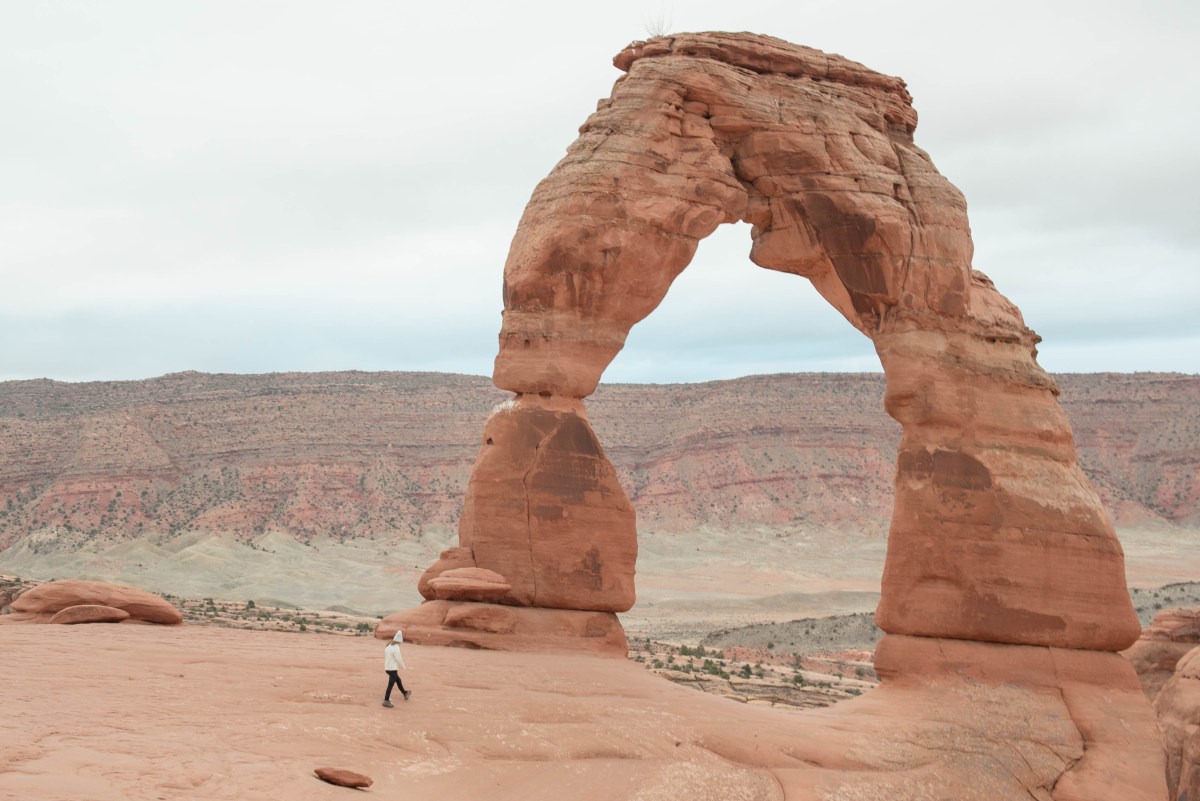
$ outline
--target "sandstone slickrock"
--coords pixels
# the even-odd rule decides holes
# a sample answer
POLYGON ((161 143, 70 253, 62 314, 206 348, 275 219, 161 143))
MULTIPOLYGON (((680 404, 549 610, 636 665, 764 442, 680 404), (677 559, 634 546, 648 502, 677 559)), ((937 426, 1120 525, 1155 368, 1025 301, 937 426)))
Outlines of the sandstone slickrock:
POLYGON ((373 780, 369 777, 359 773, 345 769, 326 767, 314 769, 315 775, 324 781, 334 785, 352 788, 367 788, 373 784, 373 780))
POLYGON ((1171 801, 1200 801, 1200 647, 1195 647, 1179 660, 1174 676, 1168 681, 1156 698, 1155 705, 1167 753, 1167 778, 1171 801))
POLYGON ((387 615, 375 626, 374 637, 390 640, 398 630, 402 630, 407 641, 427 645, 438 645, 516 651, 575 651, 607 657, 626 658, 628 646, 624 631, 615 614, 608 612, 556 609, 458 601, 435 600, 426 602, 415 608, 387 615))
POLYGON ((1153 701, 1167 681, 1173 676, 1179 659, 1200 643, 1200 608, 1171 608, 1159 611, 1134 644, 1123 653, 1133 665, 1147 697, 1153 701))
POLYGON ((65 580, 42 584, 25 592, 10 604, 15 612, 33 615, 51 615, 67 608, 80 605, 96 605, 115 608, 126 612, 132 620, 171 625, 182 623, 182 615, 169 602, 158 596, 137 588, 105 582, 77 580, 65 580))
POLYGON ((378 659, 382 644, 374 640, 194 627, 185 638, 165 627, 80 627, 63 636, 53 627, 24 626, 4 631, 0 755, 21 769, 0 771, 0 798, 153 798, 164 793, 193 801, 327 801, 337 793, 310 780, 315 765, 348 766, 375 779, 371 791, 385 799, 524 801, 559 799, 730 801, 1040 801, 1078 799, 1084 788, 1069 779, 1096 757, 1116 776, 1113 790, 1094 793, 1087 801, 1166 801, 1165 762, 1154 729, 1140 730, 1138 708, 1149 709, 1128 664, 1114 654, 915 638, 888 658, 889 643, 881 652, 883 666, 897 669, 880 688, 826 710, 794 712, 736 703, 667 682, 629 661, 576 654, 537 654, 425 647, 406 655, 419 701, 394 711, 379 708, 378 659), (61 682, 45 693, 46 675, 58 675, 82 650, 88 654, 88 681, 61 682), (1158 792, 1133 783, 1154 771, 1158 792), (235 748, 237 770, 213 769, 226 763, 235 748))
POLYGON ((124 610, 108 606, 89 604, 82 604, 67 607, 53 614, 48 622, 54 624, 109 623, 118 623, 130 618, 130 614, 124 610))

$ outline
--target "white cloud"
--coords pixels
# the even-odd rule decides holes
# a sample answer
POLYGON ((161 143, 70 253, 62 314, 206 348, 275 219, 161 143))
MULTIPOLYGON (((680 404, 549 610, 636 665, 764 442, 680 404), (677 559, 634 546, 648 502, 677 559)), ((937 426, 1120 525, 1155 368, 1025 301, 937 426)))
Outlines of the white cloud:
MULTIPOLYGON (((200 4, 126 1, 102 4, 55 2, 0 7, 0 94, 6 124, 0 127, 0 223, 0 377, 131 378, 173 370, 396 369, 490 370, 499 322, 500 272, 521 208, 618 75, 608 60, 662 8, 673 30, 753 30, 825 49, 907 79, 922 117, 916 139, 970 200, 979 266, 1022 306, 1029 324, 1045 336, 1042 362, 1052 369, 1198 369, 1193 306, 1200 263, 1193 188, 1200 179, 1200 159, 1193 145, 1200 74, 1191 63, 1200 7, 1190 2, 1016 3, 988 7, 938 0, 910 3, 769 2, 661 4, 616 0, 600 10, 546 2, 420 6, 393 2, 200 4)), ((636 329, 608 375, 613 380, 695 380, 798 369, 877 369, 872 347, 798 279, 759 270, 747 261, 748 236, 736 230, 707 242, 660 309, 636 329)))

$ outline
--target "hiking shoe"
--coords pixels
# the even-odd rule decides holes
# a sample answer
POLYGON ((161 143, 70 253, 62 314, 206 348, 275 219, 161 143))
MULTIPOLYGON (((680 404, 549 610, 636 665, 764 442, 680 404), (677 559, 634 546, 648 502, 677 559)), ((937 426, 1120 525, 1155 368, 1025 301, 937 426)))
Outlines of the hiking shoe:
MULTIPOLYGON (((385 699, 382 704, 383 707, 389 708, 393 708, 394 704, 389 700, 385 699)), ((407 700, 407 695, 406 698, 407 700)))
POLYGON ((413 692, 405 690, 403 694, 404 698, 405 701, 410 700, 409 699, 413 692))

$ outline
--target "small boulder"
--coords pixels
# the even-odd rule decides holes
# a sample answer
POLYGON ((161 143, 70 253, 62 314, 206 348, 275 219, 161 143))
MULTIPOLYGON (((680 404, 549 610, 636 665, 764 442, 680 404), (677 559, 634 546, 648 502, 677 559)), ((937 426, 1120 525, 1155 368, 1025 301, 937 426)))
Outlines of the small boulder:
POLYGON ((437 561, 426 570, 420 578, 418 584, 418 591, 425 598, 429 600, 436 600, 430 582, 448 571, 463 568, 471 568, 476 567, 472 549, 463 547, 454 547, 441 552, 437 561))
POLYGON ((130 618, 129 613, 121 609, 102 605, 88 604, 83 604, 64 608, 53 615, 48 622, 54 624, 110 623, 119 623, 130 618))
POLYGON ((324 781, 334 785, 353 788, 365 788, 373 785, 373 780, 369 777, 349 770, 338 768, 323 767, 315 769, 315 775, 324 781))
POLYGON ((117 608, 127 612, 131 619, 155 623, 172 625, 182 623, 182 614, 161 597, 137 588, 108 582, 77 580, 65 580, 43 584, 29 590, 13 601, 11 605, 14 611, 35 614, 53 614, 72 606, 83 605, 97 605, 117 608))

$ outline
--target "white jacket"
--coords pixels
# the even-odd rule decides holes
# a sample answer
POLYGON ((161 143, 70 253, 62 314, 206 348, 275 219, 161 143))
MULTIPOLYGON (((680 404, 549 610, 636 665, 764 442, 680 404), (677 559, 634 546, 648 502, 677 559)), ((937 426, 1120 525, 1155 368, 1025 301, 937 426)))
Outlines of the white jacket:
POLYGON ((393 641, 385 647, 385 671, 407 669, 400 651, 400 647, 398 642, 393 641))

